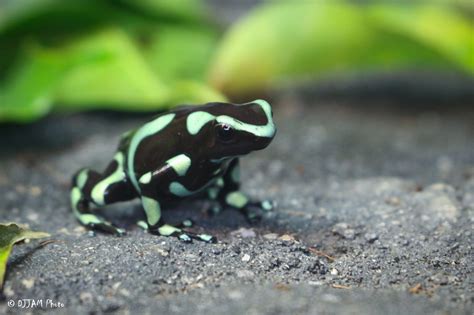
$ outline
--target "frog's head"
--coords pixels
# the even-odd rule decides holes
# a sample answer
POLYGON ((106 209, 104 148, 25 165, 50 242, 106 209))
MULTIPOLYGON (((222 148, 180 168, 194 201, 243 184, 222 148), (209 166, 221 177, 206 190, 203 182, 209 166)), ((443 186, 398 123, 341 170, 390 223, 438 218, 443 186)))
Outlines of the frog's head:
POLYGON ((271 107, 269 103, 263 100, 256 100, 250 103, 240 104, 216 103, 210 103, 189 115, 186 122, 188 132, 192 135, 203 138, 205 150, 202 151, 206 156, 205 158, 217 160, 244 155, 256 150, 261 150, 268 146, 275 136, 276 130, 273 120, 271 107))

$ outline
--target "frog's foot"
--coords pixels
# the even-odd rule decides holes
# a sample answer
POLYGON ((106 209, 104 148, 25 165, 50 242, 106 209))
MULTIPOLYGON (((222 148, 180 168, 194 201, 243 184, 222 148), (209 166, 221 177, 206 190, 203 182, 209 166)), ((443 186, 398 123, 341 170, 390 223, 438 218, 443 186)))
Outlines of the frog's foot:
POLYGON ((194 224, 194 222, 190 219, 186 219, 184 220, 176 227, 181 228, 192 227, 194 224))
POLYGON ((222 205, 217 201, 207 201, 207 203, 205 207, 205 212, 208 216, 212 217, 216 216, 220 213, 222 212, 222 205))
POLYGON ((110 222, 101 217, 94 214, 88 213, 78 213, 76 215, 81 224, 91 229, 117 235, 118 236, 122 236, 126 234, 125 230, 116 226, 110 222))
POLYGON ((261 211, 261 209, 257 207, 253 206, 249 204, 249 205, 246 206, 238 210, 245 216, 245 217, 247 221, 251 224, 254 224, 260 222, 262 218, 261 211))
POLYGON ((160 225, 162 226, 148 228, 148 232, 152 234, 163 236, 173 236, 184 242, 189 243, 193 241, 191 240, 195 240, 202 241, 208 243, 215 243, 218 241, 214 236, 206 234, 199 234, 188 231, 183 230, 180 228, 167 224, 160 225))
MULTIPOLYGON (((194 223, 191 219, 185 219, 178 225, 176 226, 179 228, 191 227, 195 224, 194 223)), ((137 226, 138 226, 144 230, 147 231, 149 230, 148 224, 144 221, 142 220, 140 220, 136 222, 137 226)))
POLYGON ((263 211, 264 212, 269 212, 273 211, 276 207, 277 206, 275 201, 267 199, 265 200, 254 202, 249 202, 250 206, 257 207, 263 211))
POLYGON ((80 223, 85 226, 94 230, 99 230, 108 233, 114 234, 120 236, 125 235, 125 230, 118 227, 99 216, 90 212, 89 201, 84 197, 80 188, 75 186, 71 191, 71 205, 73 209, 74 214, 80 223))
POLYGON ((91 229, 98 230, 102 231, 107 233, 114 234, 117 236, 122 236, 126 234, 126 233, 125 229, 120 228, 107 221, 103 221, 105 222, 97 223, 93 223, 87 226, 91 228, 91 229))
POLYGON ((270 200, 265 200, 261 201, 249 201, 244 207, 239 209, 241 213, 245 216, 248 222, 252 224, 257 223, 262 219, 262 213, 270 212, 274 210, 276 206, 276 203, 270 200))

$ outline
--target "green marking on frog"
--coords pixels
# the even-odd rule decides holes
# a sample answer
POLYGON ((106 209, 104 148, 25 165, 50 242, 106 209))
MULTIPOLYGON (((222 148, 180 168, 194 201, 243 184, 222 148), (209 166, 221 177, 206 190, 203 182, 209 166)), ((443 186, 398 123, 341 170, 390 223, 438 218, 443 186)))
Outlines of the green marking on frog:
POLYGON ((261 202, 261 206, 263 210, 269 211, 273 209, 273 206, 271 202, 267 200, 265 200, 261 202))
POLYGON ((161 216, 161 209, 160 205, 157 201, 153 199, 148 197, 142 196, 141 201, 142 199, 142 205, 145 211, 147 219, 148 224, 151 226, 157 224, 161 216))
POLYGON ((77 187, 81 189, 83 188, 87 180, 88 176, 88 171, 89 170, 85 169, 78 174, 77 179, 77 187))
POLYGON ((256 103, 262 108, 267 118, 267 123, 264 125, 255 125, 246 123, 232 117, 225 115, 216 116, 206 112, 202 111, 195 112, 189 115, 186 122, 188 132, 192 135, 196 135, 202 128, 207 123, 215 119, 218 124, 226 124, 237 130, 247 132, 259 137, 273 137, 275 133, 275 127, 271 115, 271 108, 267 101, 261 100, 256 100, 246 104, 256 103))
POLYGON ((194 192, 190 191, 181 184, 182 183, 176 182, 172 182, 169 187, 169 191, 176 196, 182 197, 192 195, 193 193, 194 192))
POLYGON ((188 132, 192 135, 196 135, 201 129, 204 125, 215 118, 215 116, 209 113, 202 111, 196 111, 198 112, 191 113, 188 117, 186 121, 186 124, 188 132))
POLYGON ((215 200, 217 197, 219 192, 219 188, 215 187, 212 187, 208 189, 208 195, 210 199, 215 200))
POLYGON ((248 203, 249 199, 242 193, 238 191, 237 191, 227 194, 226 199, 226 203, 236 208, 240 208, 239 209, 243 207, 248 203))
POLYGON ((148 225, 145 221, 141 220, 139 220, 136 224, 141 228, 144 230, 148 230, 148 225))
POLYGON ((147 123, 137 130, 137 131, 132 137, 128 151, 127 161, 128 167, 128 174, 133 185, 139 192, 140 190, 135 173, 134 168, 134 161, 137 149, 139 145, 146 137, 156 134, 170 124, 175 117, 175 113, 170 113, 159 117, 152 121, 147 123))
POLYGON ((184 176, 188 170, 191 165, 191 160, 188 156, 184 154, 180 154, 166 161, 166 163, 172 167, 176 172, 179 176, 184 176))
POLYGON ((189 235, 182 233, 184 234, 181 234, 177 237, 181 240, 185 242, 191 242, 192 240, 190 236, 189 235))
POLYGON ((174 195, 180 197, 184 197, 196 194, 204 190, 214 183, 214 180, 210 180, 210 181, 203 185, 203 186, 196 190, 189 190, 185 187, 179 182, 172 182, 169 186, 169 191, 174 195))
POLYGON ((237 166, 235 167, 231 170, 231 178, 234 183, 239 183, 240 181, 240 168, 237 166))
POLYGON ((152 178, 152 172, 147 172, 149 173, 146 173, 140 177, 139 182, 140 183, 142 184, 146 184, 150 183, 150 182, 152 178))
POLYGON ((78 202, 80 201, 81 197, 81 192, 79 188, 78 187, 74 187, 71 191, 70 196, 71 196, 70 201, 71 199, 71 203, 72 209, 76 211, 78 202))
POLYGON ((215 238, 211 235, 205 234, 199 234, 198 237, 202 240, 206 242, 210 242, 215 238))
POLYGON ((100 206, 105 205, 105 192, 110 185, 124 180, 126 176, 123 170, 123 166, 124 158, 123 154, 120 152, 115 155, 114 159, 117 163, 117 167, 115 171, 109 176, 102 180, 92 189, 91 196, 95 204, 100 205, 100 206))
POLYGON ((85 225, 96 224, 103 223, 103 221, 93 214, 81 213, 78 211, 77 206, 80 200, 82 195, 80 190, 77 186, 71 190, 71 202, 74 213, 81 223, 85 225))
POLYGON ((180 233, 182 230, 171 225, 166 224, 158 228, 158 233, 159 231, 160 235, 167 236, 169 236, 175 233, 180 233))
POLYGON ((190 227, 194 224, 193 223, 191 220, 187 219, 183 221, 182 220, 182 225, 185 227, 190 227))

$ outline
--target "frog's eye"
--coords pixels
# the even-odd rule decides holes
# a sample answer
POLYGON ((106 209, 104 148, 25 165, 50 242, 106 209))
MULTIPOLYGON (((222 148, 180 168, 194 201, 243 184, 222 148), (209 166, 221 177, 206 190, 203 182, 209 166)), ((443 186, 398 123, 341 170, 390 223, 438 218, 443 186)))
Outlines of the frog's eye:
POLYGON ((219 124, 216 126, 218 139, 222 141, 223 142, 229 142, 234 139, 235 133, 235 131, 230 125, 226 124, 219 124))

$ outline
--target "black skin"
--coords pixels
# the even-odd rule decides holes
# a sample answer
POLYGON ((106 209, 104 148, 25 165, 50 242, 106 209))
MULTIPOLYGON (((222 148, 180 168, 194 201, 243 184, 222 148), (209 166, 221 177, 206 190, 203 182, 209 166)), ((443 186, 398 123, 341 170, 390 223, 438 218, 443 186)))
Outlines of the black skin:
MULTIPOLYGON (((229 206, 225 200, 228 193, 238 191, 240 187, 240 183, 234 181, 231 175, 233 169, 239 166, 238 159, 231 156, 244 155, 252 151, 265 148, 271 141, 273 137, 263 138, 244 131, 231 130, 231 134, 215 121, 211 121, 205 124, 196 135, 191 135, 187 132, 186 119, 193 111, 205 111, 216 116, 227 115, 246 123, 259 126, 267 124, 268 119, 260 106, 254 104, 244 105, 237 105, 222 103, 211 103, 201 106, 183 107, 172 111, 175 115, 173 121, 161 131, 145 138, 138 145, 134 159, 134 169, 137 180, 144 174, 152 172, 151 180, 147 183, 139 183, 140 192, 134 187, 129 177, 126 158, 133 132, 122 138, 117 151, 124 153, 124 174, 123 179, 108 186, 104 194, 104 203, 108 204, 144 196, 158 201, 163 206, 169 202, 184 199, 169 192, 169 184, 176 181, 191 191, 196 191, 203 188, 210 182, 209 188, 218 188, 218 194, 214 201, 219 205, 229 206), (174 168, 164 162, 181 153, 185 154, 191 159, 191 164, 187 171, 185 176, 179 176, 174 168), (223 178, 223 184, 220 188, 216 183, 217 178, 223 178), (225 157, 230 157, 216 162, 225 157)), ((95 204, 91 194, 93 188, 101 181, 117 170, 118 164, 114 159, 102 174, 91 170, 87 170, 87 179, 80 189, 81 197, 77 205, 78 212, 82 214, 90 213, 89 203, 95 204)), ((103 220, 88 225, 93 228, 120 235, 125 232, 109 222, 103 220)), ((258 219, 254 210, 262 204, 258 202, 249 202, 239 209, 251 221, 258 219)), ((204 240, 198 235, 181 229, 171 234, 183 240, 199 239, 204 240)), ((155 233, 166 224, 161 217, 155 224, 148 224, 148 231, 155 233)), ((73 187, 78 187, 78 177, 79 171, 73 179, 73 187)), ((205 241, 216 241, 213 237, 205 241)))

